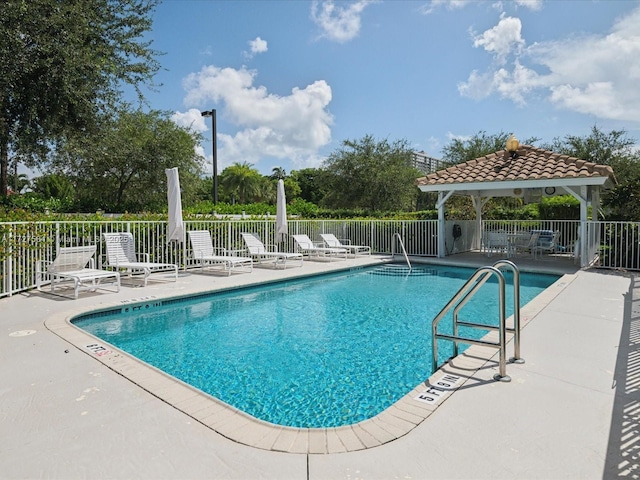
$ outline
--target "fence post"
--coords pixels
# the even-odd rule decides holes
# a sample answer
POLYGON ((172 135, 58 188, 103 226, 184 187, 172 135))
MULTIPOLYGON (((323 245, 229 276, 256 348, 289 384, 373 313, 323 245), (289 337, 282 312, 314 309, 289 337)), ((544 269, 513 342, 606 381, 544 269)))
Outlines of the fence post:
POLYGON ((55 251, 55 253, 56 257, 59 253, 60 249, 60 226, 59 222, 55 222, 55 247, 56 245, 55 251))
POLYGON ((12 267, 13 261, 13 239, 12 241, 13 233, 13 228, 9 228, 8 243, 9 247, 8 250, 8 254, 4 262, 7 267, 7 273, 6 278, 9 280, 5 282, 6 287, 6 291, 8 291, 10 297, 13 292, 13 271, 12 267))
POLYGON ((372 247, 372 251, 373 253, 374 238, 375 234, 374 230, 375 228, 374 224, 372 220, 369 221, 370 225, 369 232, 370 238, 369 245, 373 246, 372 247))

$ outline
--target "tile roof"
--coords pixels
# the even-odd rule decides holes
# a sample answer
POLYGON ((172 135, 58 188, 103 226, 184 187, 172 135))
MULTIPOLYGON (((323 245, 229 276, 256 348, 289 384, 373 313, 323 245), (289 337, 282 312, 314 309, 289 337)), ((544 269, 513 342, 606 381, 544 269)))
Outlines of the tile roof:
POLYGON ((598 177, 609 177, 614 184, 616 183, 613 170, 610 166, 600 165, 580 159, 527 145, 521 145, 517 151, 517 156, 511 159, 508 151, 503 150, 432 173, 416 180, 416 185, 440 185, 483 182, 516 181, 598 177))

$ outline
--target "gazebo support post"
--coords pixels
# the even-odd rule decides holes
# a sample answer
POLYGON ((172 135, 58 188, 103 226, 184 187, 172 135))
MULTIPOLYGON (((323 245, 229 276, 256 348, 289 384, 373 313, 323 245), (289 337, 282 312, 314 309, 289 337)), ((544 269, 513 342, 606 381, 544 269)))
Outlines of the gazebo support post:
POLYGON ((476 221, 476 234, 474 238, 474 243, 473 248, 479 251, 482 247, 482 235, 483 231, 482 224, 482 207, 493 197, 485 197, 484 199, 478 194, 476 195, 472 195, 471 198, 475 211, 476 221))
POLYGON ((595 241, 595 233, 591 234, 587 222, 590 220, 597 221, 598 217, 598 212, 600 205, 600 188, 596 186, 581 185, 578 192, 576 188, 567 187, 564 189, 580 202, 580 217, 579 240, 579 246, 580 264, 581 268, 587 267, 592 259, 589 256, 590 247, 595 241), (591 217, 588 213, 588 207, 590 201, 592 208, 591 217))
POLYGON ((445 206, 446 202, 453 193, 453 191, 446 192, 440 191, 438 194, 438 200, 436 204, 436 208, 438 211, 438 258, 444 258, 446 255, 446 246, 445 242, 446 238, 445 236, 446 232, 445 225, 445 206))

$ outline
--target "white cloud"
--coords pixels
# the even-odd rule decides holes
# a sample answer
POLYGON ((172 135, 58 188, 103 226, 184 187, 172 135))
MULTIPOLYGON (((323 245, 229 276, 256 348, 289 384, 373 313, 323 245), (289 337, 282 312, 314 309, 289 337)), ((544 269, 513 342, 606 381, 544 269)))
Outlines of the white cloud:
POLYGON ((420 8, 421 13, 426 15, 431 13, 441 6, 445 6, 447 9, 451 10, 463 8, 473 0, 432 0, 424 5, 420 8))
POLYGON ((373 0, 360 0, 347 6, 338 6, 331 0, 326 0, 320 3, 316 0, 314 0, 311 7, 311 18, 322 30, 321 37, 340 43, 344 43, 353 39, 358 35, 361 27, 361 14, 365 7, 373 0))
POLYGON ((551 86, 551 101, 566 109, 573 110, 585 114, 591 114, 601 118, 618 118, 624 116, 625 112, 624 106, 620 104, 611 82, 595 82, 587 85, 583 88, 574 87, 567 85, 551 86))
POLYGON ((317 161, 319 149, 331 142, 331 127, 333 119, 326 109, 332 98, 331 88, 324 80, 318 80, 303 88, 294 87, 290 95, 282 96, 269 93, 264 86, 254 86, 256 72, 245 68, 238 69, 209 66, 196 73, 191 74, 183 81, 186 90, 185 105, 190 106, 206 106, 212 103, 223 104, 223 108, 218 110, 218 115, 224 115, 225 120, 237 126, 239 130, 234 133, 218 132, 219 148, 219 160, 222 168, 236 162, 258 163, 262 157, 273 157, 291 160, 298 165, 304 166, 317 161))
POLYGON ((459 140, 463 142, 470 140, 473 137, 470 135, 457 135, 451 132, 447 132, 447 136, 448 140, 452 141, 453 140, 459 140))
POLYGON ((205 132, 208 128, 206 125, 204 117, 202 117, 200 110, 196 109, 190 109, 186 112, 176 112, 171 116, 171 120, 177 125, 181 127, 187 128, 197 132, 205 132))
POLYGON ((256 54, 268 52, 268 46, 267 41, 260 38, 261 37, 256 37, 255 39, 248 42, 250 47, 250 52, 244 52, 244 55, 249 58, 253 58, 256 54))
POLYGON ((514 0, 517 5, 526 7, 534 11, 538 11, 542 9, 543 1, 544 0, 514 0))
MULTIPOLYGON (((512 28, 511 45, 518 47, 512 51, 517 55, 511 67, 490 68, 485 72, 472 71, 467 80, 458 85, 461 94, 478 100, 494 94, 510 99, 520 105, 524 105, 534 97, 543 96, 558 107, 602 118, 640 122, 640 90, 637 86, 640 81, 640 65, 637 60, 640 56, 640 7, 615 23, 608 34, 573 37, 569 39, 537 43, 525 48, 512 28)), ((503 55, 510 52, 507 44, 492 41, 493 33, 487 36, 487 32, 476 38, 474 45, 483 47, 498 58, 507 58, 503 55), (478 45, 478 38, 482 40, 478 45)))
POLYGON ((461 95, 467 97, 477 100, 480 100, 489 96, 494 91, 493 76, 492 72, 480 73, 476 70, 474 70, 470 73, 466 82, 460 82, 458 85, 458 90, 461 95))
POLYGON ((479 35, 474 35, 474 47, 482 47, 489 53, 493 54, 496 61, 500 64, 505 64, 508 55, 512 52, 518 54, 525 43, 521 35, 522 25, 519 18, 507 17, 502 14, 499 23, 494 27, 479 35))
POLYGON ((263 53, 267 51, 268 50, 267 41, 263 40, 259 37, 255 37, 257 38, 249 42, 251 49, 251 53, 255 54, 259 53, 263 53))
MULTIPOLYGON (((461 9, 471 4, 478 4, 477 0, 433 0, 423 5, 420 9, 421 13, 426 15, 434 12, 438 7, 443 6, 450 10, 461 9)), ((505 3, 513 3, 518 6, 522 6, 535 11, 540 10, 543 4, 543 0, 509 0, 505 3)), ((500 11, 504 10, 505 2, 501 1, 497 1, 491 6, 500 11)))

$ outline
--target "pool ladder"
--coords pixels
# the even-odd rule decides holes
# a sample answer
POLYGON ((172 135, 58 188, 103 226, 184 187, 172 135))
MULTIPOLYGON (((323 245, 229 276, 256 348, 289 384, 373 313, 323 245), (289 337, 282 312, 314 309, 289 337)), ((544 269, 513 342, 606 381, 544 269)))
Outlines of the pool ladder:
POLYGON ((514 345, 514 355, 508 362, 513 363, 524 363, 524 359, 520 358, 520 273, 518 268, 513 262, 506 260, 500 260, 492 265, 479 268, 456 294, 451 299, 435 318, 432 323, 432 373, 438 370, 438 339, 454 341, 454 352, 452 358, 458 355, 458 342, 463 343, 495 347, 499 348, 499 373, 493 376, 496 381, 508 382, 512 379, 506 374, 506 336, 507 332, 513 333, 514 345), (499 326, 493 326, 474 323, 458 320, 459 311, 473 296, 491 276, 497 277, 499 289, 499 326), (509 267, 513 272, 514 300, 513 328, 506 327, 505 298, 505 279, 503 274, 499 269, 503 267, 509 267), (461 326, 496 331, 500 332, 498 342, 480 339, 474 339, 460 336, 457 329, 461 326), (438 324, 442 319, 453 307, 453 334, 438 333, 438 324))
POLYGON ((394 233, 392 237, 391 250, 391 254, 392 258, 395 258, 395 253, 396 243, 399 243, 400 246, 408 267, 408 271, 410 274, 412 267, 407 254, 403 241, 399 233, 394 233), (398 242, 393 241, 397 238, 398 242))

